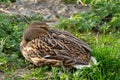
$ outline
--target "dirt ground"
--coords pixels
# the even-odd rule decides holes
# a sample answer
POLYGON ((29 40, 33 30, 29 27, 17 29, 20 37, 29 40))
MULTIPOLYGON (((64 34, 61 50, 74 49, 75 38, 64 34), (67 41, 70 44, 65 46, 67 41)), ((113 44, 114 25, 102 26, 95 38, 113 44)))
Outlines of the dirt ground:
POLYGON ((10 5, 0 4, 0 11, 6 13, 12 14, 19 15, 31 16, 35 14, 39 14, 43 16, 44 18, 48 20, 52 20, 55 21, 60 19, 61 18, 68 18, 72 15, 76 13, 84 12, 88 10, 90 8, 87 6, 83 6, 79 4, 66 4, 60 0, 20 0, 14 3, 8 4, 10 5))

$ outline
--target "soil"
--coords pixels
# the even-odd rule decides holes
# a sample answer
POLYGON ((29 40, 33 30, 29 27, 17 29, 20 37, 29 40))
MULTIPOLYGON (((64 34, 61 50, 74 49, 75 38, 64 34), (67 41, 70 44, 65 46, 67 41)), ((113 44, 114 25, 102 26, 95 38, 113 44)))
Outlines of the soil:
POLYGON ((17 15, 29 16, 33 16, 35 14, 39 14, 44 17, 45 20, 54 21, 58 21, 62 18, 69 18, 70 16, 75 14, 78 13, 84 12, 89 10, 89 7, 88 6, 84 6, 79 4, 66 4, 60 0, 19 0, 19 1, 12 3, 8 5, 7 3, 7 5, 3 4, 0 4, 0 11, 5 13, 17 15))

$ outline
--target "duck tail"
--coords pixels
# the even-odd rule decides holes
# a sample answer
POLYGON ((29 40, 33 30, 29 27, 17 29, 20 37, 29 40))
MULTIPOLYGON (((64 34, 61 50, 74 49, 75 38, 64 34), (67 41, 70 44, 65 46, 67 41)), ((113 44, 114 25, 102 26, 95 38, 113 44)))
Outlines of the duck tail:
POLYGON ((95 57, 91 56, 91 60, 95 66, 96 64, 97 66, 97 61, 95 57))
MULTIPOLYGON (((88 65, 84 65, 80 64, 79 66, 79 64, 75 64, 73 67, 77 69, 82 69, 86 67, 91 67, 93 65, 91 64, 89 63, 88 65)), ((94 65, 97 65, 97 61, 95 57, 91 56, 90 63, 92 60, 93 64, 94 65)))

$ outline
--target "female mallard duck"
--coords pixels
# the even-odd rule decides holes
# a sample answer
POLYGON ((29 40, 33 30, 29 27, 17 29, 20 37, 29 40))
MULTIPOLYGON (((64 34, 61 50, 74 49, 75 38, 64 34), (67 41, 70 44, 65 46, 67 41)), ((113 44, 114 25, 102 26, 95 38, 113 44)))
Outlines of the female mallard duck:
POLYGON ((80 68, 84 66, 89 67, 90 65, 90 61, 91 59, 94 60, 94 58, 90 56, 89 52, 91 51, 91 48, 84 42, 75 37, 71 34, 69 32, 56 29, 50 29, 48 25, 44 22, 35 22, 29 25, 24 32, 22 40, 20 44, 20 49, 22 53, 26 60, 30 61, 31 62, 37 66, 49 65, 52 66, 59 66, 64 65, 66 67, 71 67, 80 68))

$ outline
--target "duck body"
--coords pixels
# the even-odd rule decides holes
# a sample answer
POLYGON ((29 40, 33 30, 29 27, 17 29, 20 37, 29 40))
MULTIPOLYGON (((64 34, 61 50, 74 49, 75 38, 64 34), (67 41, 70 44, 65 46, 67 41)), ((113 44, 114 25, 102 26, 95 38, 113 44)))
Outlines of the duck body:
POLYGON ((57 29, 50 29, 46 23, 42 22, 35 22, 28 26, 28 28, 24 31, 22 40, 20 44, 20 49, 22 54, 25 58, 25 59, 29 61, 37 66, 42 66, 46 65, 53 66, 59 66, 64 65, 66 67, 75 67, 79 65, 88 65, 90 64, 91 56, 89 53, 92 49, 84 42, 73 36, 73 35, 66 31, 64 31, 57 29))

